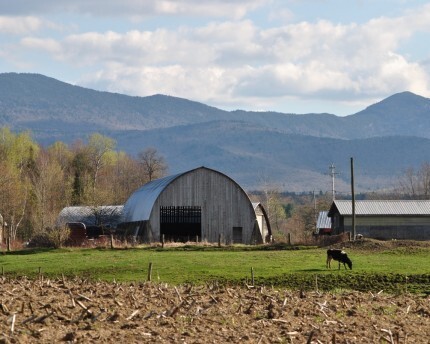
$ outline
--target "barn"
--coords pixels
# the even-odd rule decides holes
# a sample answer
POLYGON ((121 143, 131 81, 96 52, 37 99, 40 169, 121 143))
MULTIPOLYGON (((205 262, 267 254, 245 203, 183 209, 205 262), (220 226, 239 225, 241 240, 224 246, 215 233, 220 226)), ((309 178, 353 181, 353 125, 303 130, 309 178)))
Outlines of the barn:
POLYGON ((89 206, 71 206, 63 208, 57 218, 56 224, 58 228, 67 225, 71 231, 70 238, 72 242, 80 242, 86 238, 98 238, 99 236, 109 234, 111 229, 115 229, 121 221, 122 217, 123 205, 118 206, 97 206, 93 207, 89 206))
MULTIPOLYGON (((426 200, 357 200, 355 203, 355 221, 356 233, 368 237, 383 240, 397 239, 408 240, 430 240, 430 201, 426 200)), ((334 200, 331 206, 328 215, 332 220, 332 234, 338 234, 352 231, 352 201, 348 200, 334 200)))
POLYGON ((163 238, 167 241, 197 241, 216 242, 221 241, 228 244, 235 243, 251 244, 267 242, 271 236, 271 229, 266 212, 260 203, 253 204, 247 194, 233 179, 218 171, 204 167, 200 167, 189 171, 169 176, 149 182, 134 192, 127 201, 123 210, 123 223, 119 226, 122 232, 137 237, 146 242, 157 242, 163 238))

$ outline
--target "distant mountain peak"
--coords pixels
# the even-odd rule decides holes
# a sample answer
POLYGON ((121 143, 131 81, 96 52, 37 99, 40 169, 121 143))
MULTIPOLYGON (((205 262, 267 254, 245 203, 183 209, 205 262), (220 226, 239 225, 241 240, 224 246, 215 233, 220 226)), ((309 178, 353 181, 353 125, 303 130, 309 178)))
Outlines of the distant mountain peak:
POLYGON ((430 101, 430 99, 427 98, 409 91, 404 91, 402 92, 396 93, 386 98, 380 102, 379 103, 388 102, 395 101, 393 102, 402 101, 430 101))
POLYGON ((408 91, 398 93, 394 94, 378 102, 367 107, 363 110, 351 116, 354 117, 370 116, 377 115, 382 116, 387 119, 400 116, 411 115, 422 116, 424 112, 430 111, 430 99, 408 91))

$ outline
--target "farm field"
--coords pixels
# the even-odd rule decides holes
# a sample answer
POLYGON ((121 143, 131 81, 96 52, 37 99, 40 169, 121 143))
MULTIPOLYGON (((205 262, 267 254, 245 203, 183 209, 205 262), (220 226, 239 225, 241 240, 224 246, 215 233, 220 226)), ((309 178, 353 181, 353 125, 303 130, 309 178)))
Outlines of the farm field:
POLYGON ((145 282, 135 283, 91 282, 79 279, 58 279, 52 280, 44 278, 33 280, 22 278, 12 280, 2 277, 0 281, 1 308, 0 317, 0 343, 50 343, 59 342, 78 343, 143 342, 154 343, 384 343, 427 343, 430 336, 430 300, 428 296, 407 293, 394 295, 383 292, 365 292, 349 291, 333 292, 303 291, 259 286, 253 287, 220 285, 216 283, 198 286, 190 285, 170 286, 164 283, 145 282))
POLYGON ((317 248, 296 250, 243 247, 225 248, 188 246, 159 248, 149 247, 126 249, 86 249, 28 250, 1 255, 0 298, 0 342, 112 342, 119 341, 169 343, 175 342, 198 343, 305 343, 427 343, 430 336, 430 250, 429 243, 363 241, 359 243, 344 243, 345 249, 353 262, 353 270, 335 269, 328 271, 325 266, 325 249, 317 248), (151 282, 147 281, 150 262, 152 265, 151 282), (251 267, 254 274, 254 284, 251 275, 251 267))
MULTIPOLYGON (((153 247, 146 247, 122 249, 109 249, 105 248, 87 249, 25 250, 14 252, 0 256, 0 265, 3 274, 13 277, 26 276, 33 279, 41 272, 45 277, 53 278, 64 276, 71 278, 76 276, 94 280, 125 282, 139 282, 148 280, 149 265, 152 265, 151 281, 177 285, 185 283, 202 284, 213 281, 235 284, 242 284, 253 277, 256 284, 298 288, 314 288, 315 278, 319 280, 319 289, 327 289, 324 281, 329 281, 335 278, 339 287, 358 289, 373 288, 371 281, 393 282, 388 287, 414 288, 414 279, 418 279, 418 285, 430 275, 430 244, 421 242, 411 244, 368 241, 345 248, 353 262, 353 270, 337 269, 338 263, 332 262, 332 270, 326 270, 326 248, 297 248, 284 246, 242 247, 187 246, 153 247)), ((374 288, 380 288, 378 283, 374 288)))

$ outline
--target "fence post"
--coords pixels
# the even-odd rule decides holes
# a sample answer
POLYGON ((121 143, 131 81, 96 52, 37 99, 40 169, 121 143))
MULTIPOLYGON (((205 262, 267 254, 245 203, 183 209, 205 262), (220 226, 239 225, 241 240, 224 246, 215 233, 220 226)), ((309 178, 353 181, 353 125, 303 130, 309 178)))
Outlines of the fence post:
POLYGON ((148 271, 148 275, 147 280, 150 282, 152 278, 152 262, 150 262, 149 265, 148 271))
POLYGON ((165 237, 163 233, 161 239, 162 248, 164 248, 165 242, 165 237))

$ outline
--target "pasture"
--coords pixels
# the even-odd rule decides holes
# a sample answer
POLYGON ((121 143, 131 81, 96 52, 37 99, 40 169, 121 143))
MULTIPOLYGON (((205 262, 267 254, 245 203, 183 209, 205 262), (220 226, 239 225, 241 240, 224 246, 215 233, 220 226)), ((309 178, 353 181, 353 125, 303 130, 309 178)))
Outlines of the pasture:
POLYGON ((148 280, 149 265, 152 265, 151 277, 152 281, 177 285, 187 283, 202 284, 214 281, 231 284, 251 283, 252 276, 255 284, 308 289, 317 287, 324 290, 338 287, 362 290, 382 287, 386 283, 383 289, 392 290, 407 287, 410 291, 427 292, 430 273, 430 248, 423 246, 413 247, 403 246, 380 250, 350 247, 346 250, 353 263, 353 270, 344 270, 343 265, 338 271, 338 262, 332 262, 332 270, 326 269, 326 249, 321 248, 236 246, 232 247, 211 247, 187 245, 180 247, 143 247, 123 249, 92 248, 86 249, 67 248, 51 250, 24 250, 1 255, 0 264, 3 274, 13 277, 26 276, 34 279, 40 272, 45 276, 53 278, 60 276, 79 277, 94 280, 128 282, 148 280), (338 281, 338 285, 328 285, 333 277, 338 281))

